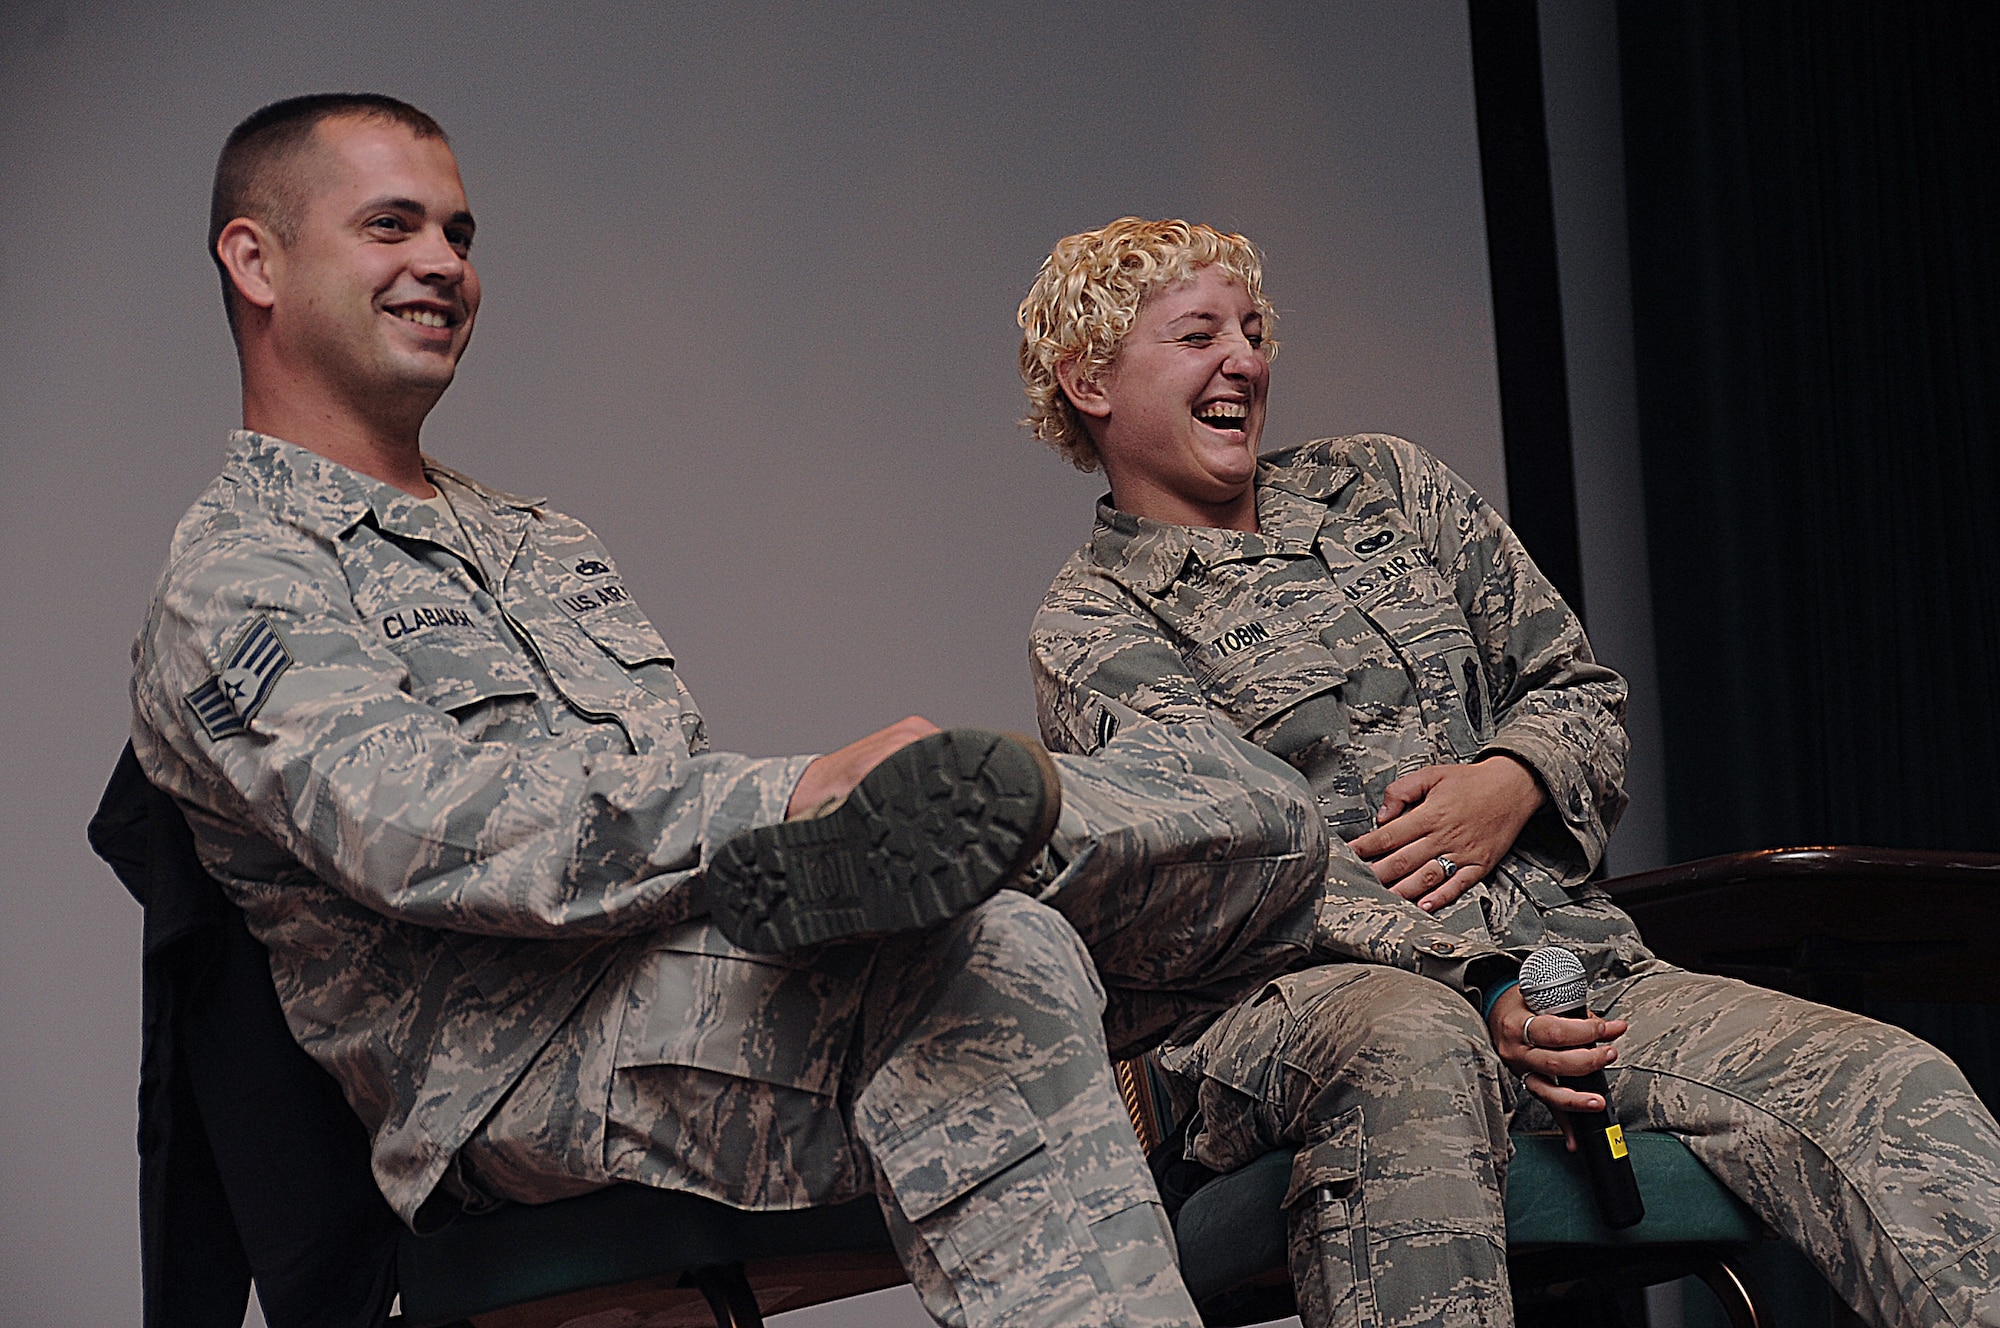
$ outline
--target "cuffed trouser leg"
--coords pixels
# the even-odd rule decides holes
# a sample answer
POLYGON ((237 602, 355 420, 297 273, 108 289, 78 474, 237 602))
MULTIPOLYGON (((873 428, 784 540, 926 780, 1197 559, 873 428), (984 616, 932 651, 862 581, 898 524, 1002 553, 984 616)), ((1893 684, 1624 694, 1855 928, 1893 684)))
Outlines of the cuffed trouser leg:
POLYGON ((1612 988, 1602 1013, 1631 1023, 1609 1077, 1614 1105, 1626 1128, 1654 1128, 1680 1134, 1711 1172, 1816 1264, 1837 1293, 1873 1324, 2000 1324, 2000 1129, 1947 1057, 1898 1028, 1730 980, 1666 969, 1612 988))
POLYGON ((1477 1013, 1464 998, 1437 983, 1399 970, 1365 965, 1328 965, 1278 979, 1213 1025, 1195 1045, 1168 1055, 1169 1067, 1193 1077, 1204 1128, 1192 1144, 1197 1159, 1219 1170, 1233 1170, 1276 1148, 1298 1149, 1288 1201, 1291 1275, 1307 1327, 1511 1324, 1502 1187, 1509 1150, 1500 1066, 1477 1013))
POLYGON ((890 1230, 928 1312, 952 1325, 1192 1325, 1198 1322, 1175 1265, 1171 1234, 1113 1082, 1099 1023, 1103 996, 1078 938, 1061 916, 1018 893, 1004 892, 949 925, 884 945, 864 1015, 854 1129, 878 1173, 890 1230))
POLYGON ((1195 1017, 1221 1011, 1302 957, 1310 942, 1313 902, 1325 871, 1325 828, 1305 784, 1278 760, 1207 724, 1163 724, 1135 719, 1090 757, 1056 756, 1063 787, 1063 813, 1051 846, 1065 866, 1043 897, 1069 919, 1085 942, 1110 995, 1105 1027, 1114 1056, 1135 1054, 1195 1017))

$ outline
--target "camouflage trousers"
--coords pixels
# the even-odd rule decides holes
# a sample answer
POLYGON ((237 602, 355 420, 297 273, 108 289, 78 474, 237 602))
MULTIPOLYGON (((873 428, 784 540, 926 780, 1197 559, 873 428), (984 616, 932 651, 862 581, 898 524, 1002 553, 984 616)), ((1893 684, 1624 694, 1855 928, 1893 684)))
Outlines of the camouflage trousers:
POLYGON ((789 1208, 834 1203, 876 1192, 897 1250, 929 1314, 945 1325, 1193 1325, 1198 1321, 1175 1268, 1171 1235, 1111 1076, 1098 1019, 1103 999, 1077 935, 1054 911, 1018 893, 1005 892, 945 926, 873 946, 822 947, 821 964, 785 964, 758 996, 811 1026, 822 1052, 816 1061, 769 1057, 767 1044, 739 1018, 733 1037, 684 1037, 681 1031, 752 996, 739 971, 720 983, 684 950, 649 949, 602 984, 459 1154, 467 1182, 481 1191, 533 1203, 623 1180, 697 1192, 748 1208, 789 1208), (815 995, 828 995, 839 1019, 807 1007, 815 995))
POLYGON ((1175 1267, 1171 1234, 1110 1073, 1104 1019, 1108 982, 1121 1037, 1156 1037, 1193 1013, 1226 1005, 1302 952, 1325 853, 1320 820, 1298 780, 1232 737, 1141 722, 1094 758, 1060 758, 1065 812, 1051 847, 1059 869, 1029 895, 1007 890, 965 916, 926 932, 763 957, 738 950, 704 921, 632 944, 460 1152, 461 1178, 470 1190, 535 1203, 625 1180, 684 1190, 744 1208, 813 1207, 876 1192, 898 1251, 929 1313, 948 1325, 1193 1325, 1197 1320, 1175 1267))
MULTIPOLYGON (((1607 1081, 1624 1126, 1677 1133, 1720 1180, 1817 1265, 1834 1289, 1871 1324, 2000 1324, 2000 1131, 1953 1064, 1931 1046, 1887 1025, 1750 986, 1647 961, 1638 973, 1593 992, 1593 1009, 1631 1022, 1607 1081)), ((1290 1203, 1290 1265, 1304 1321, 1309 1326, 1509 1324, 1512 1318, 1502 1249, 1506 1128, 1553 1128, 1546 1109, 1505 1083, 1481 1020, 1462 996, 1398 970, 1336 964, 1283 978, 1166 1059, 1204 1114, 1193 1151, 1207 1165, 1230 1170, 1275 1147, 1298 1149, 1290 1203)))
POLYGON ((1167 1052, 1162 1061, 1201 1114, 1201 1130, 1190 1143, 1195 1159, 1220 1171, 1233 1170, 1276 1148, 1297 1149, 1288 1194, 1288 1260, 1302 1319, 1308 1325, 1465 1325, 1511 1323, 1502 1188, 1508 1155, 1505 1075, 1476 1010, 1464 997, 1435 981, 1390 967, 1343 962, 1280 977, 1211 1026, 1195 1043, 1167 1052))
POLYGON ((1038 893, 1066 916, 1084 940, 1109 995, 1104 1027, 1112 1054, 1121 1059, 1149 1049, 1181 1029, 1207 1022, 1307 956, 1327 850, 1322 819, 1296 772, 1257 748, 1208 724, 1162 724, 1135 716, 1092 756, 1055 755, 1063 786, 1063 813, 1050 847, 1063 868, 1048 890, 1038 893))
POLYGON ((1868 1322, 1880 1325, 2000 1325, 2000 1129, 1952 1062, 1937 1049, 1892 1026, 1731 980, 1693 974, 1656 961, 1646 970, 1593 994, 1593 1007, 1632 1024, 1607 1075, 1616 1111, 1627 1128, 1667 1130, 1681 1136, 1710 1171, 1819 1268, 1833 1289, 1868 1322))

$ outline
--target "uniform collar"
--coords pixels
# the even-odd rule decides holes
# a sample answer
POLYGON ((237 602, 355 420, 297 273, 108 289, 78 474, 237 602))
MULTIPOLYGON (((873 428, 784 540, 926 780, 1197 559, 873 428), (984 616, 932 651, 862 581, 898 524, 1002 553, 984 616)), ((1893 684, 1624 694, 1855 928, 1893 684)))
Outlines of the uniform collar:
POLYGON ((1108 494, 1099 500, 1089 556, 1100 568, 1136 592, 1157 595, 1178 578, 1191 558, 1205 565, 1284 554, 1309 554, 1327 514, 1327 501, 1358 473, 1350 466, 1329 462, 1322 456, 1300 457, 1308 449, 1295 449, 1260 458, 1256 482, 1259 531, 1251 533, 1179 526, 1127 513, 1113 507, 1108 494))
POLYGON ((1188 528, 1130 514, 1113 507, 1108 493, 1098 501, 1095 527, 1088 548, 1090 559, 1115 579, 1141 593, 1157 594, 1179 577, 1193 546, 1193 532, 1188 528))
POLYGON ((1357 469, 1345 461, 1348 439, 1328 438, 1268 454, 1260 459, 1258 482, 1261 490, 1276 489, 1324 504, 1357 476, 1357 469))
MULTIPOLYGON (((382 530, 454 546, 459 540, 444 538, 440 516, 430 505, 389 484, 354 471, 299 445, 249 430, 231 431, 227 469, 275 510, 325 538, 336 540, 370 515, 382 530)), ((451 488, 453 501, 474 500, 491 520, 515 530, 546 500, 518 497, 488 488, 425 457, 426 476, 451 488)))

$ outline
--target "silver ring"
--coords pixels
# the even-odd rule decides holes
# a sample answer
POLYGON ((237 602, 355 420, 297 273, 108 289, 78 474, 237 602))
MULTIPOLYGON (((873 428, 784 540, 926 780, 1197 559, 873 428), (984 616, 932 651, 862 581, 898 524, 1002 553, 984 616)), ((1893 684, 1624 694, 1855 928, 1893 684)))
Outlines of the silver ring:
POLYGON ((1531 1027, 1534 1019, 1539 1016, 1531 1013, 1524 1022, 1521 1032, 1521 1039, 1524 1044, 1533 1049, 1541 1049, 1538 1044, 1534 1043, 1530 1034, 1531 1027))
POLYGON ((1444 880, 1450 880, 1460 868, 1460 864, 1455 863, 1450 857, 1441 854, 1435 857, 1434 861, 1440 866, 1444 873, 1444 880))

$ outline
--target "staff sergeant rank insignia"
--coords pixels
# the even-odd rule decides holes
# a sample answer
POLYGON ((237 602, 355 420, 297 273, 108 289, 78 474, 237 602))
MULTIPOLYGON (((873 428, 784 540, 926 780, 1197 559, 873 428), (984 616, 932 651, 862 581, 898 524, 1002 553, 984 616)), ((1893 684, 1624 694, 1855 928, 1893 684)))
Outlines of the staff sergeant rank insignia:
POLYGON ((248 724, 267 699, 277 679, 292 665, 294 659, 271 623, 264 616, 253 618, 230 653, 222 673, 190 692, 186 698, 210 738, 217 741, 246 731, 248 724))

